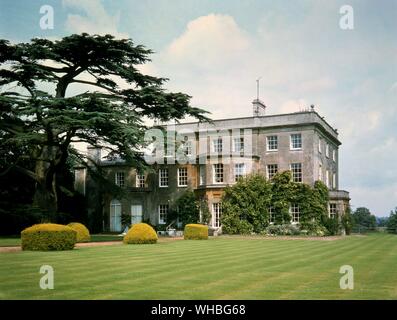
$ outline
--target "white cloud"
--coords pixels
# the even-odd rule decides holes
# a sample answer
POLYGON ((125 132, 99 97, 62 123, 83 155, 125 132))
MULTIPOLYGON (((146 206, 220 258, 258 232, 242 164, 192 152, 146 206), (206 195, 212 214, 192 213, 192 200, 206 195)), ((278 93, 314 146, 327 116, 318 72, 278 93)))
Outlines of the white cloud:
POLYGON ((119 18, 120 12, 113 16, 108 13, 100 0, 63 0, 62 3, 64 7, 78 9, 84 11, 86 15, 74 14, 68 14, 65 26, 66 30, 73 33, 81 33, 85 32, 91 34, 111 34, 118 38, 128 38, 128 34, 119 32, 118 30, 119 18))

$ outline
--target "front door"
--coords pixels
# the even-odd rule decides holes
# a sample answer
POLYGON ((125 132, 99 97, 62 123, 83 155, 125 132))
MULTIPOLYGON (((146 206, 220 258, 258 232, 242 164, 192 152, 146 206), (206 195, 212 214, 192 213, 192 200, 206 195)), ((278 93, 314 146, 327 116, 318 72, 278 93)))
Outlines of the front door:
POLYGON ((142 205, 138 204, 139 205, 131 205, 131 224, 134 224, 142 222, 142 205))

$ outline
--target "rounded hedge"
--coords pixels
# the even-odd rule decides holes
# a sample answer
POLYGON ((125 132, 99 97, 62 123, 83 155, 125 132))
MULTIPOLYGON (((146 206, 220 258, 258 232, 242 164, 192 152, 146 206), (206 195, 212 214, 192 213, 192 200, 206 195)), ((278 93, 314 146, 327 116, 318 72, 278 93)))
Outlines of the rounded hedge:
POLYGON ((76 222, 71 222, 73 223, 69 223, 67 226, 71 228, 77 232, 77 242, 89 242, 91 239, 89 231, 83 224, 76 222))
POLYGON ((43 224, 37 224, 32 226, 25 229, 21 232, 21 236, 22 250, 48 251, 55 250, 72 250, 77 240, 77 232, 71 228, 67 226, 57 224, 45 223, 43 224))
POLYGON ((158 238, 158 237, 154 229, 149 225, 145 223, 137 223, 132 226, 124 237, 122 241, 126 244, 152 244, 157 242, 158 238))
POLYGON ((208 227, 207 225, 195 224, 187 224, 184 229, 184 239, 187 240, 204 240, 208 239, 208 227))

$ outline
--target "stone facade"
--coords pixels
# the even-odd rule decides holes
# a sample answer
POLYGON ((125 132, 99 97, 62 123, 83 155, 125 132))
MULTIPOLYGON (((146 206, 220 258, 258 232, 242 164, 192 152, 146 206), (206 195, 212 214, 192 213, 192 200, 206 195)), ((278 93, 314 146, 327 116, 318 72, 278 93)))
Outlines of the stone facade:
MULTIPOLYGON (((185 149, 187 164, 170 161, 170 157, 165 157, 164 164, 153 164, 144 175, 144 181, 138 178, 136 169, 127 166, 120 162, 103 161, 100 163, 111 180, 122 186, 125 191, 124 196, 116 198, 102 191, 101 203, 90 203, 91 216, 100 210, 95 216, 102 216, 103 229, 110 231, 121 231, 120 214, 131 215, 132 222, 149 221, 154 225, 163 224, 167 207, 188 189, 193 190, 198 197, 207 201, 212 217, 210 225, 215 228, 220 227, 219 220, 221 213, 221 198, 225 186, 235 183, 237 174, 247 174, 253 172, 258 172, 268 175, 275 171, 295 170, 294 179, 312 185, 317 179, 325 182, 330 190, 330 213, 337 212, 343 215, 349 203, 349 192, 339 190, 338 156, 340 143, 337 133, 315 110, 287 114, 216 120, 210 123, 188 123, 164 126, 171 131, 175 131, 183 137, 182 149, 189 142, 190 150, 185 149), (218 138, 222 140, 222 157, 214 151, 220 151, 218 138), (238 150, 243 146, 244 151, 238 150)), ((76 168, 76 188, 89 197, 93 197, 95 186, 90 180, 86 168, 76 168)))

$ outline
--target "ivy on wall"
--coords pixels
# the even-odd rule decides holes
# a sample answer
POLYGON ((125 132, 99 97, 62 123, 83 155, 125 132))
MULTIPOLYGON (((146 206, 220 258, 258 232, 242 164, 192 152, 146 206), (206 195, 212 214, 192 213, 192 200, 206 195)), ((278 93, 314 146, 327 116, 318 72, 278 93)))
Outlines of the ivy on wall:
MULTIPOLYGON (((279 225, 290 224, 291 219, 290 210, 291 203, 299 205, 300 211, 300 219, 299 224, 301 229, 306 231, 311 234, 322 234, 326 232, 326 226, 332 223, 339 224, 337 218, 335 222, 330 222, 330 218, 328 218, 328 188, 320 181, 316 181, 313 187, 307 184, 297 183, 292 181, 292 176, 290 170, 276 174, 270 181, 260 174, 255 174, 241 178, 234 186, 228 186, 225 190, 222 202, 222 216, 221 220, 224 233, 233 234, 262 233, 269 225, 269 208, 273 207, 275 215, 274 224, 279 225)), ((327 233, 335 233, 338 232, 334 230, 327 233)))

